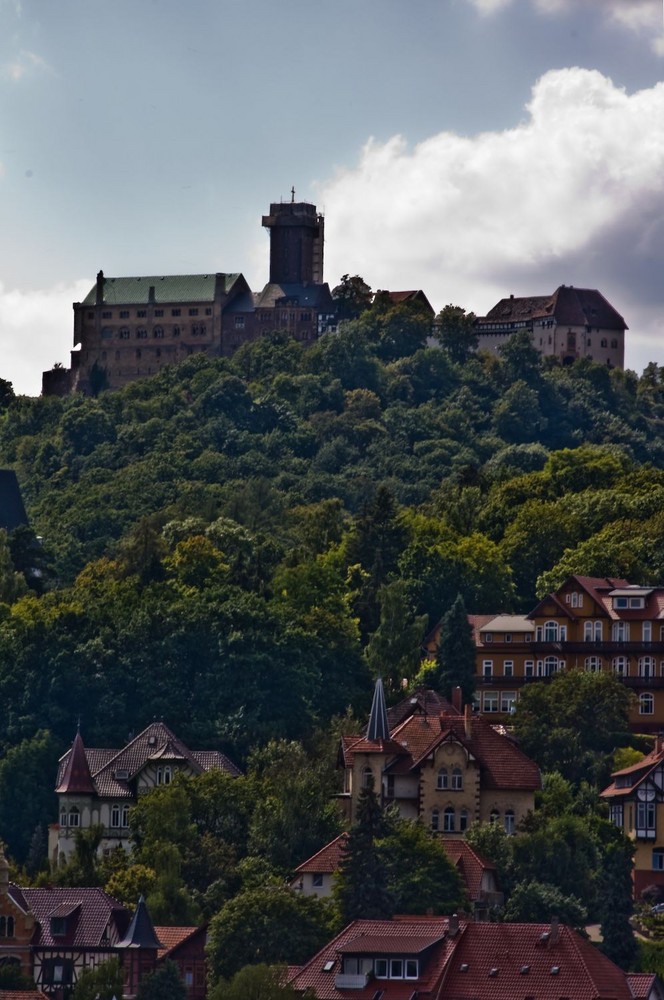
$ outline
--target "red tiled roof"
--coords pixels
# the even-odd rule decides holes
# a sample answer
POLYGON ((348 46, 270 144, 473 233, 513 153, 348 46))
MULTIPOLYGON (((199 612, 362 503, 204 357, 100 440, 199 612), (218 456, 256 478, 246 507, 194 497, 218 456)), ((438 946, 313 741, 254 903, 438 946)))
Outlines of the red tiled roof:
POLYGON ((79 794, 96 794, 80 731, 78 731, 70 750, 59 781, 56 787, 56 793, 79 794))
POLYGON ((631 795, 634 791, 648 776, 655 767, 664 761, 664 748, 659 744, 640 761, 631 766, 612 773, 612 783, 600 793, 605 798, 631 795), (630 775, 634 776, 634 780, 629 786, 618 786, 615 779, 630 775))
POLYGON ((35 917, 36 923, 32 944, 42 947, 58 948, 63 947, 97 948, 103 944, 104 933, 113 923, 121 935, 129 924, 129 913, 123 906, 99 888, 80 887, 74 888, 20 888, 10 883, 10 895, 22 899, 35 917), (64 916, 71 912, 66 935, 53 937, 51 932, 50 916, 64 916))
POLYGON ((443 1000, 522 1000, 526 997, 535 997, 539 1000, 560 1000, 563 996, 580 1000, 632 1000, 628 977, 589 942, 567 927, 562 926, 552 933, 549 925, 525 924, 459 923, 458 933, 450 934, 448 917, 397 917, 390 921, 355 921, 307 963, 290 976, 290 985, 299 992, 311 987, 320 1000, 371 999, 378 989, 384 991, 385 1000, 408 1000, 412 995, 443 1000), (342 954, 392 955, 421 954, 427 947, 429 953, 420 960, 419 978, 415 980, 371 979, 364 988, 349 990, 335 987, 335 979, 341 969, 342 954))
POLYGON ((298 874, 308 872, 314 872, 326 874, 337 871, 343 856, 343 847, 347 838, 347 833, 342 833, 318 851, 294 870, 294 874, 298 874))
POLYGON ((627 973, 626 977, 633 994, 634 1000, 648 1000, 655 985, 656 978, 656 974, 652 973, 627 973))
POLYGON ((470 900, 474 902, 481 898, 483 876, 486 871, 496 872, 496 866, 481 856, 463 838, 450 838, 446 837, 439 840, 449 859, 457 868, 466 888, 470 900))
POLYGON ((16 990, 4 990, 0 989, 0 1000, 48 1000, 47 995, 36 988, 34 989, 20 991, 16 990))
POLYGON ((186 941, 197 933, 203 929, 199 927, 183 926, 155 926, 154 930, 162 946, 157 953, 158 961, 166 957, 186 941))
MULTIPOLYGON (((240 771, 223 753, 215 751, 190 751, 182 741, 177 738, 163 722, 154 722, 120 750, 98 749, 84 750, 93 786, 89 793, 104 797, 123 798, 134 798, 134 793, 129 782, 149 761, 159 758, 174 760, 186 760, 195 774, 212 769, 224 771, 234 776, 240 775, 240 771), (115 777, 118 771, 129 773, 129 779, 115 777)), ((65 791, 63 784, 80 737, 78 733, 72 748, 60 759, 55 791, 65 791)))

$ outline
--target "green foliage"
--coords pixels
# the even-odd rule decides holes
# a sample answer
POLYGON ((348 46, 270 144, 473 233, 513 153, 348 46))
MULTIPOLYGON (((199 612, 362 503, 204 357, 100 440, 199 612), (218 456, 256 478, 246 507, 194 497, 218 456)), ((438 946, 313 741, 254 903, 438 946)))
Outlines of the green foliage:
POLYGON ((464 704, 470 704, 474 691, 475 657, 475 647, 462 595, 459 595, 441 620, 436 663, 437 667, 437 688, 451 702, 453 689, 460 686, 464 704))
POLYGON ((226 903, 210 921, 207 951, 211 979, 214 984, 221 978, 228 979, 246 965, 283 963, 300 964, 318 951, 336 929, 333 911, 327 902, 292 891, 288 887, 268 885, 263 887, 244 890, 226 903))
POLYGON ((47 730, 39 730, 31 738, 27 738, 8 750, 5 756, 0 759, 0 837, 5 843, 12 857, 21 864, 31 861, 29 866, 33 874, 41 867, 46 858, 42 825, 56 812, 56 801, 53 789, 53 762, 57 760, 61 747, 47 730), (33 841, 37 827, 42 827, 42 833, 33 841))
POLYGON ((587 920, 587 913, 577 897, 564 895, 556 886, 533 880, 519 883, 514 887, 502 916, 506 922, 527 923, 548 923, 553 915, 557 916, 563 924, 579 929, 583 928, 587 920))
POLYGON ((72 994, 72 1000, 112 1000, 123 995, 124 977, 121 965, 117 958, 110 958, 94 968, 84 969, 79 975, 72 994))
POLYGON ((379 841, 390 831, 389 820, 381 808, 378 798, 371 784, 363 787, 358 798, 356 820, 347 836, 343 847, 341 863, 334 879, 334 897, 345 925, 355 919, 378 919, 391 917, 395 911, 395 899, 388 886, 388 875, 384 857, 379 848, 379 841))
POLYGON ((387 834, 376 842, 378 851, 382 856, 386 872, 386 881, 394 901, 394 912, 402 914, 419 914, 431 912, 438 914, 448 914, 465 907, 464 890, 458 871, 448 859, 439 839, 417 822, 395 818, 391 818, 387 834))
POLYGON ((337 311, 337 317, 339 321, 357 318, 362 312, 370 307, 372 299, 371 289, 359 275, 351 276, 344 274, 340 280, 339 284, 332 289, 332 296, 335 301, 335 307, 337 311))
POLYGON ((143 979, 138 987, 137 1000, 186 1000, 187 993, 185 985, 181 979, 176 964, 167 960, 163 965, 154 972, 143 979))
POLYGON ((286 970, 285 966, 259 964, 246 966, 238 971, 230 980, 221 979, 208 993, 209 1000, 297 1000, 302 994, 295 991, 291 986, 284 982, 286 970))
POLYGON ((465 363, 477 348, 479 339, 474 327, 475 316, 472 312, 468 313, 461 307, 448 304, 441 311, 436 318, 435 325, 435 334, 442 347, 454 362, 461 364, 465 363))
POLYGON ((620 830, 616 829, 605 847, 603 863, 603 889, 600 895, 602 951, 625 971, 633 967, 637 953, 637 943, 630 922, 633 911, 632 896, 632 870, 634 851, 634 845, 620 830))

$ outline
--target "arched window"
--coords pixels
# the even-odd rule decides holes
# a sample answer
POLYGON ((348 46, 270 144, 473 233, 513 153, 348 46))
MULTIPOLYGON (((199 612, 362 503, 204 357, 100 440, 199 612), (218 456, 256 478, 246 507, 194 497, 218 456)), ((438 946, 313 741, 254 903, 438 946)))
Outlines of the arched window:
POLYGON ((463 790, 463 775, 462 771, 460 767, 455 767, 452 772, 452 790, 463 790))
POLYGON ((71 827, 79 827, 80 823, 80 814, 78 809, 75 805, 69 810, 68 825, 71 827))
POLYGON ((499 811, 497 809, 493 809, 490 813, 489 820, 490 823, 495 823, 499 821, 500 815, 499 811))
POLYGON ((120 825, 120 806, 116 804, 112 806, 111 813, 111 828, 118 828, 120 825))
POLYGON ((431 816, 431 827, 432 831, 439 831, 439 809, 433 809, 431 816))
POLYGON ((621 677, 627 677, 629 674, 629 662, 627 657, 623 656, 613 658, 612 667, 615 674, 621 677))
POLYGON ((448 788, 448 773, 447 768, 444 767, 439 769, 437 776, 437 788, 443 790, 448 788))
POLYGON ((655 658, 650 656, 639 657, 638 664, 638 673, 640 677, 647 678, 651 678, 655 676, 655 658))
POLYGON ((172 777, 172 770, 170 766, 164 767, 163 779, 163 783, 167 785, 171 783, 172 777))
POLYGON ((157 786, 162 784, 163 776, 163 771, 162 767, 157 767, 156 772, 156 782, 157 786))
POLYGON ((553 656, 547 656, 544 661, 544 676, 552 676, 558 669, 558 659, 553 656))
POLYGON ((559 635, 559 627, 557 621, 549 621, 544 624, 544 642, 558 641, 559 635))
POLYGON ((368 766, 364 766, 362 773, 362 787, 367 788, 373 788, 374 782, 372 769, 368 766))
POLYGON ((129 805, 125 804, 122 808, 121 823, 121 828, 128 828, 129 824, 129 805))
POLYGON ((153 337, 156 339, 162 339, 164 335, 163 327, 158 326, 153 329, 153 337))
POLYGON ((585 669, 589 672, 596 673, 601 671, 601 658, 596 656, 585 657, 585 669))
POLYGON ((654 714, 654 696, 650 693, 642 693, 639 697, 639 714, 644 715, 650 715, 654 714))
POLYGON ((464 808, 460 810, 459 825, 459 831, 464 832, 468 829, 469 821, 469 815, 468 810, 464 808))
POLYGON ((584 624, 584 641, 588 642, 593 640, 593 623, 587 620, 584 624))
POLYGON ((629 623, 622 621, 617 621, 612 623, 612 641, 619 642, 624 642, 629 640, 629 623))
POLYGON ((511 835, 515 833, 515 814, 513 810, 509 809, 505 811, 504 820, 504 827, 507 834, 511 835))
POLYGON ((455 811, 453 807, 449 806, 444 809, 444 832, 455 832, 455 811))

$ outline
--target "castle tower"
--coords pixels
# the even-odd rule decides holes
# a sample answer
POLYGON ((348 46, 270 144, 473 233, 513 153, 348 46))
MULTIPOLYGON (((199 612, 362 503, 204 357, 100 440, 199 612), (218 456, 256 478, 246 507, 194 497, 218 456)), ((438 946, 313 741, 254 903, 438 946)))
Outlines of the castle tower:
POLYGON ((316 206, 303 202, 295 202, 294 187, 291 192, 292 200, 287 203, 271 203, 270 214, 262 217, 262 225, 270 231, 270 283, 283 284, 323 284, 324 217, 316 211, 316 206))

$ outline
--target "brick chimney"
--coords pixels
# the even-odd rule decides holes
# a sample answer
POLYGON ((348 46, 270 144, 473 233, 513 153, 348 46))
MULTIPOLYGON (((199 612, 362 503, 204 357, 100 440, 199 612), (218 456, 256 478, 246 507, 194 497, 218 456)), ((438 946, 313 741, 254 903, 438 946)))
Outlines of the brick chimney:
POLYGON ((104 300, 104 277, 103 270, 100 270, 97 275, 96 282, 96 305, 102 305, 104 300))
POLYGON ((455 709, 461 714, 463 710, 463 695, 462 690, 460 686, 455 686, 452 690, 452 704, 455 709))
POLYGON ((552 947, 557 944, 559 937, 559 917, 555 916, 552 916, 551 921, 548 942, 548 947, 552 947))
POLYGON ((457 913, 453 913, 449 918, 448 935, 450 937, 455 937, 459 930, 459 918, 457 913))
POLYGON ((468 703, 464 706, 464 726, 466 738, 470 739, 472 735, 472 705, 468 703))

